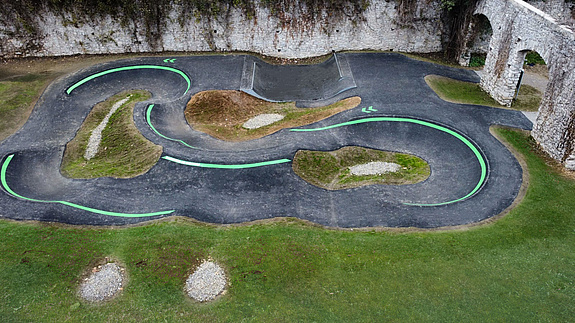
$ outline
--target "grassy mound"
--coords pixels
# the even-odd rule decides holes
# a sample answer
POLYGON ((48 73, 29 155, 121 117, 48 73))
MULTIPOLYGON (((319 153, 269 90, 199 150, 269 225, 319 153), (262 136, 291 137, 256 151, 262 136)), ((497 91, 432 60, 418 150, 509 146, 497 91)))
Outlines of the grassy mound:
POLYGON ((113 96, 107 100, 96 105, 85 120, 74 139, 67 144, 61 167, 62 175, 73 178, 87 178, 106 177, 129 178, 145 173, 158 161, 162 152, 162 147, 152 143, 142 136, 135 126, 132 118, 135 102, 148 100, 152 96, 146 91, 125 91, 113 96), (111 117, 107 125, 103 131, 99 149, 94 158, 87 161, 84 157, 89 138, 93 130, 99 125, 115 103, 127 97, 131 95, 128 101, 121 106, 111 117))
POLYGON ((0 142, 19 129, 27 120, 33 108, 36 101, 39 97, 42 89, 48 84, 49 78, 42 74, 26 74, 28 75, 8 78, 0 82, 0 142))
POLYGON ((371 149, 361 147, 349 146, 330 152, 301 150, 296 153, 292 164, 295 173, 311 184, 324 188, 334 190, 373 184, 399 185, 416 183, 424 180, 430 176, 430 166, 423 160, 415 156, 371 149), (399 171, 391 173, 361 176, 350 174, 349 167, 375 161, 388 162, 399 164, 403 168, 399 171))
MULTIPOLYGON (((434 90, 439 97, 446 101, 455 103, 483 105, 488 106, 502 108, 506 108, 506 106, 501 105, 480 88, 479 84, 451 79, 446 77, 434 75, 429 75, 425 77, 426 83, 434 90)), ((538 90, 528 85, 523 84, 521 87, 517 98, 513 103, 511 108, 524 111, 537 111, 541 101, 542 93, 538 90)))
POLYGON ((212 90, 196 93, 191 99, 187 105, 185 112, 186 121, 195 129, 206 133, 216 138, 231 141, 245 141, 260 138, 278 131, 284 128, 292 128, 316 122, 338 113, 358 106, 362 102, 359 97, 348 98, 327 106, 318 108, 297 108, 294 102, 282 103, 273 103, 265 101, 239 91, 227 90, 212 90), (261 114, 271 114, 273 113, 284 115, 284 119, 267 126, 249 130, 242 127, 245 122, 254 117, 261 114))

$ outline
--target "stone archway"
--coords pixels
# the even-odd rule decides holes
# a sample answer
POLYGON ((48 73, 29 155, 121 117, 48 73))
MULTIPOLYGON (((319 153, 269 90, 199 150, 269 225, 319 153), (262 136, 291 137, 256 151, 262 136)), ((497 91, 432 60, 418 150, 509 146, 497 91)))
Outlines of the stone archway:
POLYGON ((545 151, 554 158, 564 163, 568 167, 575 169, 575 72, 575 33, 567 27, 559 25, 553 18, 521 0, 482 0, 478 5, 475 13, 486 15, 494 28, 480 85, 495 99, 502 104, 511 106, 527 50, 533 50, 539 53, 548 64, 549 81, 540 106, 538 116, 532 135, 545 151))
POLYGON ((465 46, 465 51, 459 59, 460 65, 473 67, 482 66, 485 64, 485 58, 488 52, 493 33, 493 28, 488 17, 482 14, 477 14, 472 17, 466 33, 465 46))

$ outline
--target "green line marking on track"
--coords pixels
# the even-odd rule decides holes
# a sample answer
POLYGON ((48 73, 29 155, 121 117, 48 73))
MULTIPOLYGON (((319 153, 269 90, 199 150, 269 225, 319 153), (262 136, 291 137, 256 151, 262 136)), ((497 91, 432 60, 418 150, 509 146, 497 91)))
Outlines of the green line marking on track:
POLYGON ((481 169, 481 175, 479 181, 472 191, 463 197, 455 200, 445 202, 424 204, 416 203, 403 203, 404 205, 415 206, 440 206, 455 203, 466 199, 478 192, 485 182, 487 175, 487 163, 477 147, 462 135, 450 129, 433 123, 410 118, 394 117, 373 117, 369 118, 365 118, 341 123, 319 128, 309 129, 290 129, 290 131, 299 132, 303 132, 320 131, 345 126, 371 122, 407 122, 429 127, 438 130, 442 131, 451 135, 463 142, 466 146, 472 150, 479 162, 481 169))
POLYGON ((282 159, 255 163, 241 164, 233 164, 229 165, 223 164, 214 164, 194 162, 182 160, 169 156, 163 156, 162 158, 169 161, 180 164, 188 166, 208 168, 229 169, 239 169, 259 167, 278 164, 290 162, 292 161, 289 159, 282 159))
POLYGON ((184 94, 188 92, 191 86, 191 81, 189 77, 183 72, 177 69, 171 67, 155 65, 136 65, 134 66, 128 66, 110 69, 94 74, 83 79, 74 84, 67 89, 66 92, 69 95, 73 90, 87 82, 101 76, 112 73, 116 72, 132 70, 141 69, 153 69, 164 70, 176 73, 183 77, 187 83, 187 88, 184 94))
POLYGON ((151 112, 154 106, 154 104, 150 104, 152 105, 149 105, 146 111, 146 120, 149 127, 158 135, 163 138, 168 140, 177 142, 182 144, 190 148, 195 149, 199 149, 196 147, 192 146, 188 144, 182 140, 180 140, 168 137, 160 133, 153 125, 151 121, 151 112))
POLYGON ((364 108, 363 107, 362 112, 367 113, 375 112, 379 111, 375 109, 371 106, 367 107, 369 108, 364 108))
POLYGON ((175 212, 175 210, 171 210, 149 213, 141 213, 137 214, 123 213, 113 212, 101 210, 83 206, 69 202, 65 201, 52 201, 29 198, 20 195, 13 191, 8 185, 6 179, 6 172, 9 164, 15 155, 13 154, 7 157, 2 165, 0 172, 0 180, 3 187, 9 194, 15 197, 25 200, 33 202, 48 203, 55 203, 62 204, 67 206, 102 215, 122 217, 147 217, 161 215, 166 215, 175 212))

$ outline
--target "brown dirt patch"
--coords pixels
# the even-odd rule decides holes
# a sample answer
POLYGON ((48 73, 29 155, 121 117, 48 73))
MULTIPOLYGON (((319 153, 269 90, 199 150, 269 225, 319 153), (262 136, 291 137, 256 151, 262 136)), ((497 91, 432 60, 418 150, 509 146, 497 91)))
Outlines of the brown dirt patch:
POLYGON ((239 91, 229 90, 213 90, 196 93, 190 100, 185 111, 186 120, 196 130, 204 132, 216 138, 229 141, 245 141, 260 138, 286 128, 297 127, 316 122, 346 110, 357 107, 362 101, 359 97, 348 98, 327 106, 316 108, 296 108, 295 102, 279 103, 268 102, 239 91), (242 127, 244 123, 258 114, 275 113, 285 115, 284 119, 270 125, 255 129, 246 129, 242 127))

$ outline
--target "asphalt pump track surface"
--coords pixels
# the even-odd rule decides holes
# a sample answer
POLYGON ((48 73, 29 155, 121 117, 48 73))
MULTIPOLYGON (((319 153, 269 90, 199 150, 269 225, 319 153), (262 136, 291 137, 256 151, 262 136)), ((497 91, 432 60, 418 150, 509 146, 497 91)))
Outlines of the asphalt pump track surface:
POLYGON ((513 204, 522 183, 522 170, 516 159, 489 131, 490 125, 500 125, 530 130, 533 124, 518 111, 449 103, 442 100, 425 84, 424 76, 432 74, 473 82, 480 80, 473 71, 452 68, 410 59, 400 54, 360 53, 342 54, 320 66, 298 67, 286 73, 286 67, 268 65, 251 56, 239 55, 178 57, 175 61, 164 58, 141 58, 116 61, 91 67, 60 79, 50 85, 39 100, 29 120, 17 133, 0 143, 0 213, 2 217, 21 220, 55 221, 73 224, 106 225, 130 224, 174 215, 185 216, 212 223, 236 223, 276 217, 295 217, 332 227, 413 227, 428 228, 469 224, 495 216, 513 204), (162 158, 148 173, 131 179, 101 178, 86 180, 64 178, 59 170, 65 146, 73 137, 94 105, 122 91, 133 89, 149 90, 154 96, 149 101, 136 104, 134 111, 134 121, 144 137, 164 147, 162 158), (360 106, 316 123, 295 129, 285 129, 260 139, 237 143, 225 142, 193 130, 185 121, 184 109, 192 94, 205 90, 220 89, 232 90, 249 89, 252 81, 260 96, 271 96, 270 100, 287 100, 290 92, 301 106, 310 101, 335 100, 357 95, 363 99, 360 106), (429 163, 432 172, 428 180, 412 185, 374 185, 335 191, 326 190, 307 183, 293 172, 291 162, 297 150, 334 150, 350 145, 417 155, 429 163), (322 84, 298 92, 297 87, 307 87, 320 77, 322 67, 330 74, 322 84), (283 78, 292 76, 310 80, 310 84, 300 84, 283 78), (261 73, 252 70, 252 80, 247 75, 254 63, 261 73), (276 90, 281 82, 290 87, 284 91, 276 90))

